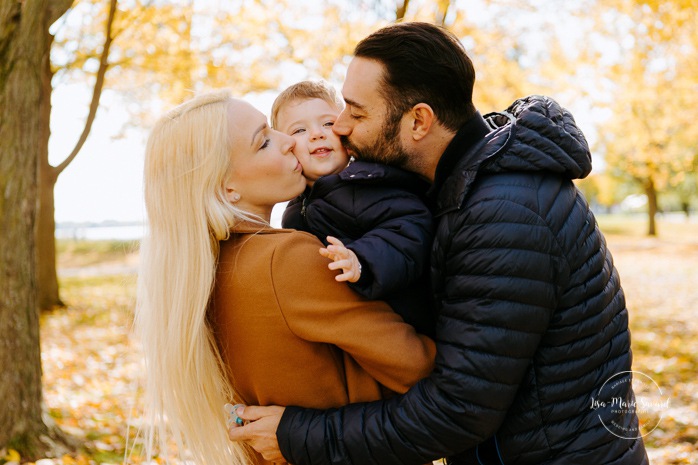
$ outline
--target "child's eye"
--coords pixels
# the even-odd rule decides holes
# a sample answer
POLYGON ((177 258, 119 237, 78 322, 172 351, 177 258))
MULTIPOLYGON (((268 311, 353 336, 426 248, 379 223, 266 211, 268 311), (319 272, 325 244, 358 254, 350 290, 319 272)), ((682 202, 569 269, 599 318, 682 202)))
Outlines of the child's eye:
POLYGON ((269 138, 265 138, 264 143, 261 145, 260 150, 266 149, 269 145, 270 144, 270 140, 269 138))
POLYGON ((329 121, 325 123, 324 126, 328 127, 332 127, 334 125, 334 121, 329 121))
POLYGON ((305 131, 305 129, 303 128, 299 128, 292 131, 291 135, 294 135, 299 134, 305 131))

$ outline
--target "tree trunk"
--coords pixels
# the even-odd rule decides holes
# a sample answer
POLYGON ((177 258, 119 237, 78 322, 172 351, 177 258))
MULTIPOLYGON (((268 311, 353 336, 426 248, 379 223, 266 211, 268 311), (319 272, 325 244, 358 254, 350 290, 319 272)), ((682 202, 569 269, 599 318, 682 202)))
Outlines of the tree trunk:
POLYGON ((685 216, 686 220, 690 220, 690 202, 686 200, 682 200, 684 201, 681 201, 681 209, 685 216))
POLYGON ((0 2, 0 263, 0 335, 0 364, 2 371, 0 394, 3 404, 0 410, 0 448, 6 447, 16 449, 25 460, 62 453, 65 449, 57 449, 56 439, 62 439, 55 429, 47 427, 42 418, 42 398, 39 314, 36 299, 35 267, 36 263, 34 230, 35 222, 39 156, 43 145, 47 144, 46 129, 42 127, 40 112, 46 97, 41 72, 49 57, 51 39, 48 30, 55 7, 50 0, 23 0, 0 2))
POLYGON ((653 180, 649 179, 645 184, 644 188, 648 201, 648 236, 657 236, 656 221, 656 215, 658 210, 657 193, 653 180))
MULTIPOLYGON (((50 115, 51 111, 50 94, 52 90, 51 79, 53 75, 49 61, 42 70, 43 84, 48 98, 42 104, 40 115, 42 122, 45 122, 45 151, 43 144, 39 166, 39 188, 36 236, 37 257, 38 304, 40 309, 47 310, 56 307, 66 307, 60 298, 56 264, 55 229, 55 206, 54 199, 55 185, 59 176, 75 158, 80 151, 86 141, 97 113, 104 84, 106 72, 109 66, 108 59, 110 48, 113 41, 113 24, 117 9, 118 0, 110 0, 106 25, 105 40, 97 73, 90 107, 83 131, 70 154, 61 164, 56 167, 51 166, 48 159, 48 141, 50 133, 50 115)), ((67 2, 66 10, 72 0, 61 0, 67 2)))
POLYGON ((36 244, 37 258, 37 302, 40 310, 49 310, 55 307, 66 307, 60 298, 57 271, 55 233, 54 194, 55 178, 51 179, 52 175, 52 167, 43 165, 39 169, 40 194, 38 198, 41 206, 37 211, 36 244))
POLYGON ((2 113, 0 120, 0 142, 3 148, 0 160, 0 191, 4 194, 0 202, 0 243, 2 247, 0 262, 3 278, 0 282, 0 335, 0 364, 3 368, 3 381, 0 385, 0 396, 4 404, 0 421, 0 444, 31 453, 38 450, 38 437, 46 430, 41 417, 41 403, 42 399, 38 312, 35 300, 35 283, 34 226, 37 188, 37 162, 42 130, 37 115, 41 103, 43 90, 39 71, 48 54, 47 43, 48 27, 46 23, 49 0, 37 0, 24 2, 5 2, 0 20, 0 28, 10 33, 3 35, 0 45, 2 67, 0 79, 0 106, 2 113))
MULTIPOLYGON (((51 67, 50 60, 45 60, 42 66, 42 86, 44 91, 40 109, 40 120, 43 128, 38 166, 38 190, 37 217, 35 235, 36 240, 37 266, 36 272, 37 282, 37 302, 40 310, 49 310, 55 307, 66 307, 59 295, 56 261, 54 189, 57 178, 56 171, 49 163, 48 156, 48 143, 50 135, 50 127, 52 80, 53 74, 51 67)), ((48 39, 52 41, 52 36, 48 39)))

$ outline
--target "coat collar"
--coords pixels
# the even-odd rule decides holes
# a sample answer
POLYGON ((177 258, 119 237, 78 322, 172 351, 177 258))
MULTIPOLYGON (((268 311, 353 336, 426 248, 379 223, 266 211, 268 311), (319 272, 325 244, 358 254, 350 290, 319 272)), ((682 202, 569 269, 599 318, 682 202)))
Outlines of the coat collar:
POLYGON ((259 223, 254 223, 246 221, 242 221, 235 224, 230 230, 231 234, 274 234, 279 232, 288 231, 284 229, 275 228, 270 225, 259 223))
POLYGON ((487 136, 492 129, 480 113, 476 113, 470 120, 465 123, 450 142, 440 159, 437 166, 433 185, 429 191, 428 195, 434 206, 434 214, 437 216, 459 208, 470 185, 474 179, 478 167, 483 160, 480 156, 482 147, 486 144, 487 136))

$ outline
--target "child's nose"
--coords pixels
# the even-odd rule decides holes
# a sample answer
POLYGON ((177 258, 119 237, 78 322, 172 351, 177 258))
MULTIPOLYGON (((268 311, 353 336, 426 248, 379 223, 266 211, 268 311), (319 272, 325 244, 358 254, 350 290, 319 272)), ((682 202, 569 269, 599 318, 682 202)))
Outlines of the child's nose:
POLYGON ((318 128, 314 128, 311 134, 311 140, 320 140, 325 138, 326 137, 324 132, 320 129, 318 128))

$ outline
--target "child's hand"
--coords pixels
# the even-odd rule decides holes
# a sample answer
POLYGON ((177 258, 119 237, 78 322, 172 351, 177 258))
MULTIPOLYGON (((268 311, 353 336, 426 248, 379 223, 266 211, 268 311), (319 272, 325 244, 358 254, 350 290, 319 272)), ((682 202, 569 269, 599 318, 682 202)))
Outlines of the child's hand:
POLYGON ((332 270, 342 269, 343 273, 335 277, 336 281, 342 281, 357 282, 361 275, 361 265, 358 258, 353 251, 345 247, 341 241, 334 237, 328 235, 327 240, 330 244, 325 248, 321 248, 319 251, 322 256, 334 260, 327 267, 332 270))

